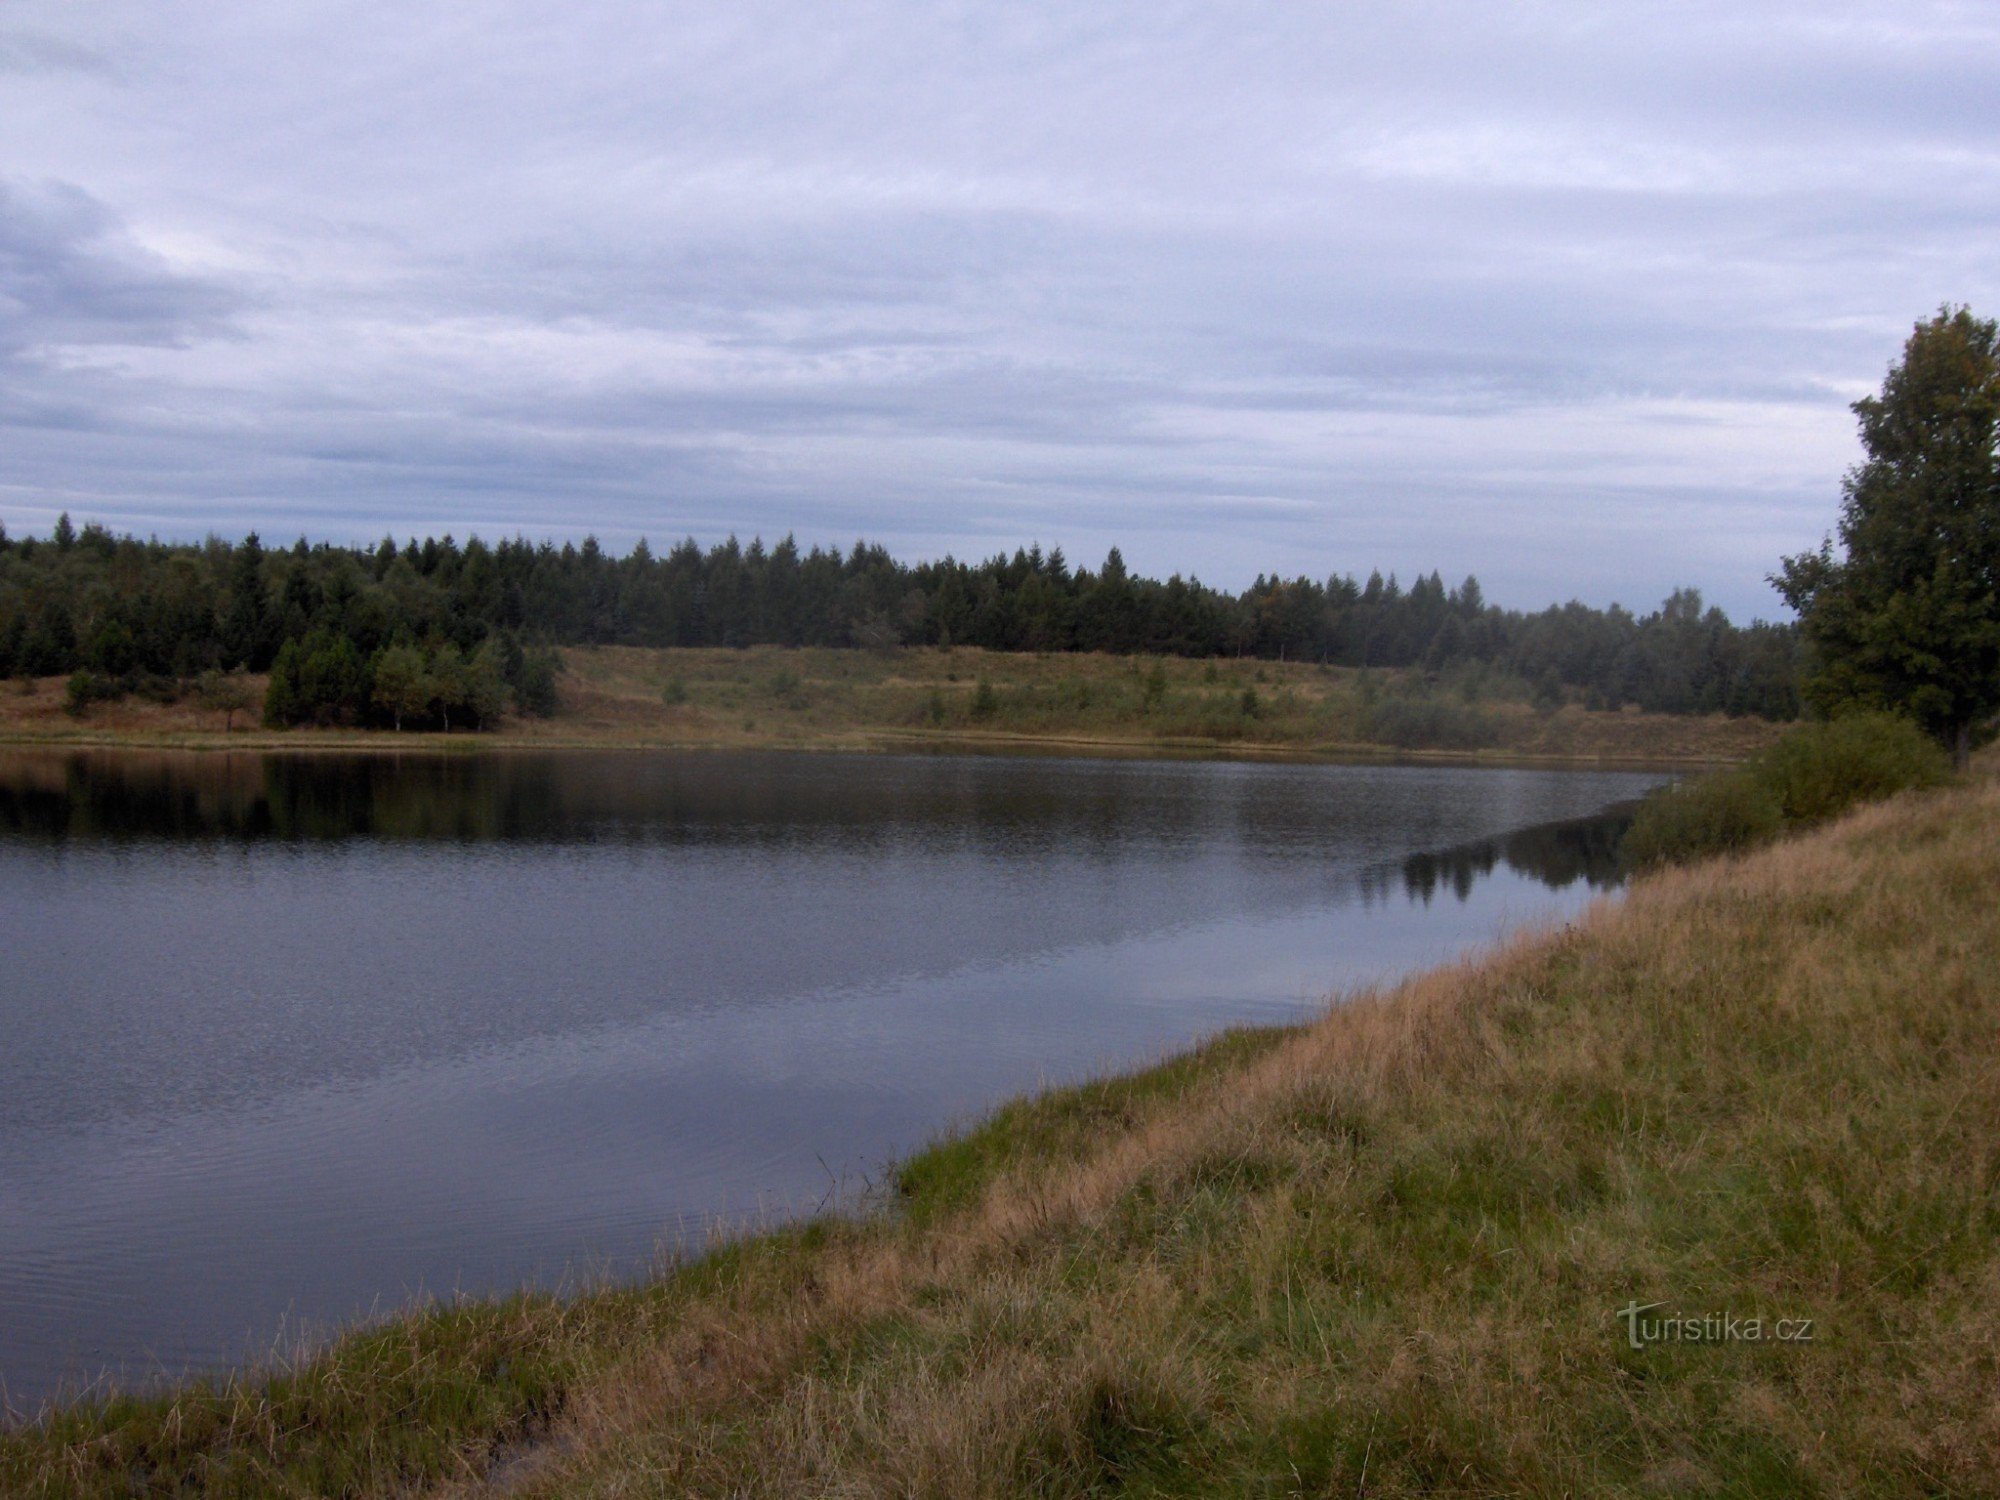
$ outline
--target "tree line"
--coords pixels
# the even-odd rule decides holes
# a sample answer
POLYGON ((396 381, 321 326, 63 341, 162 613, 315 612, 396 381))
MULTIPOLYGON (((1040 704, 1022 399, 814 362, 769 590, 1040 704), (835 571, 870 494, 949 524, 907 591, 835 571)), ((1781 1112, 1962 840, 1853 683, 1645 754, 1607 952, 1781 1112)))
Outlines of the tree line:
POLYGON ((266 549, 257 536, 177 545, 73 525, 65 514, 48 537, 0 537, 0 676, 81 673, 105 694, 197 680, 202 673, 272 672, 269 721, 477 727, 504 710, 554 711, 554 645, 891 647, 968 645, 1003 651, 1240 656, 1443 673, 1473 664, 1517 674, 1541 696, 1599 707, 1791 717, 1799 710, 1794 629, 1760 622, 1740 628, 1685 588, 1647 615, 1570 603, 1531 613, 1488 604, 1475 577, 1449 588, 1435 571, 1404 586, 1395 577, 1261 578, 1237 595, 1176 575, 1163 581, 1132 575, 1115 548, 1097 569, 1071 567, 1060 551, 1029 547, 981 561, 898 562, 881 546, 859 542, 851 551, 731 539, 705 549, 690 538, 661 555, 643 543, 615 558, 598 545, 441 537, 366 548, 307 543, 266 549))

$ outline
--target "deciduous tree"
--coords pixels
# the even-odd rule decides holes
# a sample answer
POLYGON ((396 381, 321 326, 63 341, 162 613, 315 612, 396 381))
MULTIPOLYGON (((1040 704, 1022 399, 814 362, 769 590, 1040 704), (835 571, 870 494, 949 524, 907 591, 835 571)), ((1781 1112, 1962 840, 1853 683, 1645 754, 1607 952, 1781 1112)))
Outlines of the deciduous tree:
POLYGON ((407 644, 385 647, 374 659, 372 699, 377 709, 389 715, 395 728, 400 731, 404 715, 418 716, 427 712, 431 701, 431 684, 421 652, 407 644))
POLYGON ((1842 555, 1836 557, 1830 537, 1818 551, 1786 558, 1772 581, 1797 612, 1812 653, 1804 689, 1809 702, 1825 713, 1850 708, 1886 708, 1911 717, 1950 747, 1959 766, 2000 709, 2000 428, 2000 329, 1963 308, 1947 309, 1917 325, 1878 394, 1855 403, 1866 457, 1846 478, 1839 527, 1842 555))

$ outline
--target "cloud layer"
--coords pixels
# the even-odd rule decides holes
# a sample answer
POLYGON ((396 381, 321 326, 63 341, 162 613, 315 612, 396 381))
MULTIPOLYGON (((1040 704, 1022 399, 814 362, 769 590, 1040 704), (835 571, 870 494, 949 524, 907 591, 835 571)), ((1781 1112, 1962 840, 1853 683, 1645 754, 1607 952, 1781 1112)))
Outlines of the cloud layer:
POLYGON ((357 539, 424 529, 661 539, 795 531, 807 542, 879 538, 903 555, 972 554, 1037 538, 1087 560, 1117 542, 1137 568, 1239 586, 1257 571, 1476 570, 1496 599, 1648 602, 1687 581, 1740 615, 1777 611, 1761 575, 1828 529, 1855 443, 1846 403, 1875 385, 1914 320, 1948 299, 1994 310, 2000 162, 1990 125, 2000 23, 1977 5, 1114 5, 1098 7, 734 4, 156 6, 20 0, 0 29, 0 516, 18 531, 67 510, 170 536, 248 529, 357 539))

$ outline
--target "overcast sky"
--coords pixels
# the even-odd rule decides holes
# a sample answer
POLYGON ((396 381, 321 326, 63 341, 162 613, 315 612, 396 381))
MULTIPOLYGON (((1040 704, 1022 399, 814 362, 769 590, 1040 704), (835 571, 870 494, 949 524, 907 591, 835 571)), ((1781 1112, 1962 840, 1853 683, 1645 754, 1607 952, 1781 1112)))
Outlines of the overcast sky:
POLYGON ((901 556, 977 556, 1037 539, 1093 565, 1116 542, 1136 569, 1240 587, 1258 572, 1475 571, 1494 600, 1652 603, 1687 582, 1741 618, 1782 614, 1762 575, 1829 529, 1857 444, 1847 403, 1877 386, 1913 322, 1947 300, 2000 311, 2000 6, 1989 4, 1175 4, 718 4, 9 0, 0 5, 0 521, 40 533, 61 509, 145 533, 357 540, 431 531, 634 540, 795 532, 803 543, 881 539, 901 556))

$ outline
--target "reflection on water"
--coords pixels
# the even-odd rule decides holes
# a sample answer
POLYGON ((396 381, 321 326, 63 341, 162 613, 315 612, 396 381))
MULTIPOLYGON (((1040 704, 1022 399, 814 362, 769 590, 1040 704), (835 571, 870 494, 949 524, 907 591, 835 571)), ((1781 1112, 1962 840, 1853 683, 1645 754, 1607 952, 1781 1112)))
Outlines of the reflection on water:
MULTIPOLYGON (((814 756, 645 755, 611 752, 380 755, 28 751, 0 756, 0 836, 42 841, 518 841, 552 843, 717 841, 740 845, 776 836, 788 845, 816 836, 854 837, 945 826, 974 836, 1034 824, 1051 839, 1104 837, 1165 845, 1215 821, 1216 804, 1182 795, 1186 786, 1235 773, 1269 777, 1230 812, 1273 829, 1302 816, 1316 830, 1369 813, 1357 800, 1304 808, 1294 794, 1299 781, 1334 773, 1349 779, 1428 777, 1437 786, 1500 774, 1538 788, 1552 775, 1597 785, 1635 781, 1630 773, 1469 772, 1454 768, 1231 766, 1111 762, 1002 762, 893 759, 889 775, 851 774, 851 762, 814 756), (994 764, 1041 769, 1013 775, 987 774, 994 764)), ((1446 883, 1461 895, 1499 862, 1558 887, 1582 878, 1599 887, 1616 883, 1615 842, 1628 817, 1616 806, 1410 857, 1401 866, 1409 891, 1427 898, 1446 883)), ((1453 796, 1434 809, 1448 817, 1465 810, 1453 796)))
POLYGON ((343 1319, 423 1289, 495 1290, 589 1265, 624 1270, 718 1222, 815 1206, 827 1190, 1022 1088, 1150 1059, 1225 1024, 1298 1019, 1336 990, 1435 962, 1523 923, 1566 915, 1612 880, 1613 807, 1645 790, 1650 774, 1415 767, 705 754, 215 755, 0 753, 0 1382, 23 1405, 66 1376, 210 1366, 264 1345, 282 1321, 343 1319))
POLYGON ((1593 890, 1608 890, 1621 882, 1618 843, 1631 821, 1636 802, 1611 806, 1592 816, 1551 822, 1443 850, 1419 852, 1406 857, 1395 872, 1379 872, 1370 894, 1385 895, 1393 877, 1405 893, 1427 905, 1442 891, 1449 891, 1461 903, 1468 900, 1476 883, 1502 866, 1559 890, 1581 881, 1593 890))

